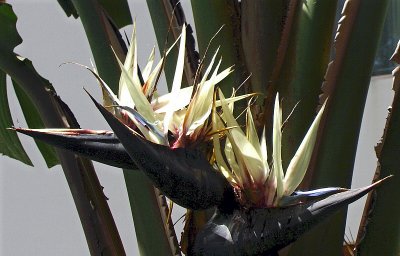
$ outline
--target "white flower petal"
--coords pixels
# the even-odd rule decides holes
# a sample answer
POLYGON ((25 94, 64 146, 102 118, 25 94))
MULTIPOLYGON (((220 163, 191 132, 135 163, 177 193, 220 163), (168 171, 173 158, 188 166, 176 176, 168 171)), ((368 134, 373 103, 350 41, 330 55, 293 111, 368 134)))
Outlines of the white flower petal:
POLYGON ((277 193, 276 200, 279 201, 283 194, 283 178, 284 176, 282 164, 281 149, 282 131, 281 133, 282 119, 282 113, 281 109, 279 105, 279 94, 277 93, 275 101, 273 119, 273 150, 272 154, 273 162, 273 167, 272 171, 273 173, 273 177, 276 177, 276 189, 277 193))
MULTIPOLYGON (((134 82, 129 75, 127 71, 117 57, 117 60, 120 66, 122 72, 121 77, 123 77, 132 100, 138 112, 151 123, 155 123, 156 121, 153 109, 152 109, 151 105, 144 94, 143 94, 141 86, 134 82)), ((121 104, 129 106, 130 105, 125 104, 120 97, 121 104)))
MULTIPOLYGON (((145 67, 142 72, 142 76, 144 81, 147 81, 150 75, 152 66, 153 66, 155 55, 155 47, 153 47, 153 48, 148 59, 148 61, 145 67)), ((147 92, 146 95, 147 96, 148 96, 147 92)), ((150 93, 149 91, 148 93, 150 93)))
MULTIPOLYGON (((184 25, 183 24, 180 42, 178 57, 175 71, 174 78, 171 91, 171 94, 173 98, 178 99, 177 96, 179 91, 181 87, 183 72, 184 65, 184 61, 186 41, 186 26, 184 25)), ((172 107, 166 112, 164 120, 164 134, 167 134, 168 132, 169 125, 173 115, 173 111, 174 107, 172 107)), ((174 103, 172 104, 176 104, 177 100, 172 102, 174 103)))
POLYGON ((183 88, 177 93, 176 97, 178 98, 173 97, 174 95, 170 93, 161 96, 152 101, 152 105, 155 112, 158 113, 164 113, 168 111, 176 111, 182 109, 188 105, 190 103, 193 90, 193 85, 188 87, 183 88))
POLYGON ((308 167, 311 158, 315 143, 318 131, 319 124, 325 107, 326 101, 315 118, 308 131, 295 154, 290 163, 286 172, 284 180, 284 195, 289 195, 293 193, 303 179, 308 167))

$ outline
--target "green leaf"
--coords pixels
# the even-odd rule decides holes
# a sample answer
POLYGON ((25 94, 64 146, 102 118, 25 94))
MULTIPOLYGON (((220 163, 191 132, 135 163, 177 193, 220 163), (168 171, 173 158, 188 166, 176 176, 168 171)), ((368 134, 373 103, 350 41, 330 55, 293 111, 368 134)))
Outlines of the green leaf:
MULTIPOLYGON (((24 163, 32 166, 33 165, 23 148, 21 143, 18 137, 14 131, 8 131, 4 129, 13 127, 13 123, 8 103, 6 83, 6 74, 0 69, 0 98, 0 116, 0 137, 1 135, 0 145, 2 145, 0 149, 1 153, 16 159, 24 163)), ((22 42, 22 38, 19 35, 16 29, 16 24, 17 18, 10 5, 2 2, 0 5, 0 33, 3 38, 7 38, 7 40, 0 40, 0 49, 4 50, 4 52, 13 52, 13 49, 22 42)))
MULTIPOLYGON (((32 129, 37 128, 44 128, 45 126, 40 116, 38 111, 30 99, 17 83, 13 80, 14 89, 20 105, 26 121, 28 125, 28 127, 32 129)), ((50 146, 38 140, 34 140, 43 157, 46 163, 48 168, 50 168, 60 163, 59 162, 53 147, 50 146)))
POLYGON ((121 28, 127 25, 132 24, 132 19, 129 6, 127 0, 99 0, 100 3, 107 13, 112 19, 115 24, 118 28, 121 28))
MULTIPOLYGON (((337 186, 342 187, 350 187, 362 117, 370 80, 373 63, 378 44, 380 38, 389 0, 373 1, 350 0, 346 2, 339 28, 335 40, 335 55, 326 72, 322 100, 329 96, 329 101, 326 107, 326 115, 320 124, 320 132, 317 139, 315 159, 311 161, 309 169, 305 179, 314 188, 337 186)), ((344 236, 346 209, 337 214, 306 234, 291 247, 291 255, 322 255, 333 256, 340 255, 344 236)))
MULTIPOLYGON (((282 36, 284 32, 285 20, 287 15, 289 2, 296 2, 294 1, 283 1, 279 0, 259 1, 246 0, 242 1, 241 22, 242 43, 245 62, 249 72, 252 74, 250 78, 252 91, 261 93, 266 95, 269 84, 273 73, 276 68, 278 59, 282 59, 284 51, 280 49, 283 41, 282 36)), ((273 105, 273 94, 272 97, 271 108, 273 105)), ((268 122, 271 120, 268 116, 268 122)))
POLYGON ((10 157, 18 160, 28 165, 34 166, 25 151, 15 131, 7 130, 5 129, 12 127, 13 123, 9 107, 7 95, 6 78, 6 74, 0 70, 0 153, 1 153, 10 157))
POLYGON ((62 8, 68 17, 72 16, 71 15, 75 18, 78 18, 79 16, 73 4, 70 0, 57 0, 59 4, 62 8))
MULTIPOLYGON (((118 28, 121 28, 127 25, 132 24, 132 19, 128 3, 126 0, 99 0, 100 5, 101 5, 118 28)), ((58 2, 68 17, 72 15, 74 18, 78 18, 79 16, 78 12, 75 7, 71 0, 58 0, 58 2)))
MULTIPOLYGON (((172 23, 172 28, 170 28, 170 17, 172 17, 172 11, 171 4, 165 3, 170 1, 146 0, 152 21, 158 44, 159 52, 163 55, 164 51, 170 47, 177 38, 177 36, 175 37, 173 32, 179 31, 176 35, 180 34, 179 24, 174 24, 178 26, 174 26, 172 23), (171 13, 170 11, 167 7, 171 8, 171 13), (171 31, 175 29, 177 31, 171 31)), ((171 90, 176 67, 176 61, 178 54, 178 49, 171 49, 170 57, 165 59, 164 66, 163 68, 167 83, 169 91, 171 90)), ((192 85, 187 83, 186 85, 192 85)))
MULTIPOLYGON (((77 11, 86 33, 96 65, 96 68, 104 81, 115 91, 117 90, 120 76, 120 71, 117 62, 114 57, 113 49, 120 59, 125 58, 125 45, 122 44, 119 31, 114 29, 107 18, 106 15, 97 1, 93 1, 71 0, 77 11)), ((129 11, 129 7, 125 10, 129 11)))
MULTIPOLYGON (((223 61, 221 65, 221 69, 225 69, 233 65, 235 70, 231 75, 219 83, 219 86, 225 95, 230 95, 232 92, 232 88, 237 88, 244 80, 247 75, 244 68, 244 64, 240 42, 241 42, 239 15, 239 11, 236 1, 219 1, 209 0, 197 1, 193 0, 191 1, 196 30, 200 56, 205 58, 206 64, 212 57, 210 53, 214 53, 221 46, 220 51, 223 61), (212 39, 207 55, 205 55, 211 39, 212 39), (214 36, 219 31, 215 38, 214 36)), ((244 102, 236 105, 235 112, 239 113, 248 106, 244 102)), ((243 94, 241 90, 238 94, 243 94)))
POLYGON ((294 19, 294 24, 286 43, 288 44, 284 60, 275 85, 280 94, 284 100, 283 116, 288 116, 291 110, 295 109, 284 129, 282 154, 283 166, 286 169, 302 140, 305 133, 313 121, 318 103, 318 97, 321 92, 321 87, 328 64, 331 51, 332 39, 337 1, 316 1, 309 0, 302 2, 300 11, 294 19), (298 104, 297 108, 294 107, 298 104))
POLYGON ((160 194, 159 190, 154 187, 149 179, 143 172, 125 169, 123 171, 132 214, 134 220, 135 228, 140 255, 146 256, 159 255, 180 255, 178 251, 172 251, 171 246, 176 240, 174 230, 169 229, 170 225, 166 225, 166 221, 172 222, 164 218, 167 213, 161 211, 159 208, 166 209, 167 205, 166 204, 165 197, 160 194))
MULTIPOLYGON (((0 19, 3 23, 0 27, 0 34, 4 36, 8 40, 0 40, 0 48, 3 53, 12 53, 15 47, 20 44, 22 40, 16 29, 17 18, 10 5, 6 4, 0 4, 0 19)), ((29 127, 32 128, 43 128, 44 126, 35 107, 22 90, 18 88, 16 91, 19 102, 29 127), (35 118, 40 123, 35 123, 35 118)), ((52 167, 58 163, 55 153, 49 146, 45 146, 42 142, 37 143, 37 144, 45 160, 48 167, 52 167)), ((8 110, 6 87, 5 83, 2 89, 4 99, 2 100, 3 104, 7 104, 7 108, 1 109, 4 111, 8 110)), ((16 158, 27 164, 32 165, 31 161, 25 156, 24 158, 16 158)), ((15 147, 13 148, 23 147, 19 144, 7 143, 5 147, 15 147)), ((24 62, 32 70, 34 70, 31 62, 25 59, 24 62)), ((12 126, 12 119, 7 119, 5 115, 3 120, 9 120, 7 128, 12 126)), ((50 83, 41 77, 48 84, 50 83)), ((15 133, 10 131, 10 134, 15 133)), ((14 80, 13 82, 15 87, 14 80)), ((6 107, 6 105, 2 106, 6 107)))
POLYGON ((6 38, 6 40, 0 40, 0 49, 4 50, 6 52, 12 52, 15 47, 21 43, 22 43, 22 39, 19 35, 16 29, 16 24, 17 18, 15 14, 12 9, 11 5, 4 3, 0 3, 0 21, 1 19, 0 28, 0 34, 2 38, 6 38))

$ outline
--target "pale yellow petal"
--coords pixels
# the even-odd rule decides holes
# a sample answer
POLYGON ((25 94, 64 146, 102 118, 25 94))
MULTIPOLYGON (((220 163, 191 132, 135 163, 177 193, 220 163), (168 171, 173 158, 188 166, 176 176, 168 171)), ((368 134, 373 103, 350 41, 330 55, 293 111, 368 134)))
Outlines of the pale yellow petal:
MULTIPOLYGON (((134 22, 133 29, 130 44, 127 55, 124 62, 123 66, 131 80, 135 86, 141 88, 141 85, 138 74, 137 51, 136 27, 136 25, 134 22)), ((130 87, 129 89, 130 84, 126 77, 122 74, 120 78, 119 85, 118 97, 120 100, 121 104, 133 108, 135 104, 133 97, 130 92, 130 87)), ((118 61, 120 61, 114 51, 114 53, 118 61)))
POLYGON ((233 173, 239 177, 237 178, 241 185, 243 185, 243 180, 241 176, 236 174, 240 174, 241 171, 240 170, 238 162, 236 160, 235 154, 233 148, 233 147, 229 139, 230 138, 226 138, 224 150, 224 153, 228 163, 233 173))
POLYGON ((260 145, 261 151, 261 155, 263 163, 264 169, 264 176, 266 180, 269 175, 270 171, 269 167, 268 158, 267 145, 266 140, 265 127, 264 127, 261 139, 260 145))
POLYGON ((178 93, 177 98, 173 97, 174 95, 170 93, 161 96, 152 101, 152 105, 155 112, 158 113, 164 113, 168 111, 169 110, 176 111, 182 109, 187 106, 190 102, 193 90, 193 86, 189 86, 189 87, 182 88, 178 93), (174 101, 178 101, 175 104, 174 101))
POLYGON ((255 159, 255 163, 251 163, 251 158, 257 157, 253 150, 250 154, 243 152, 239 147, 246 147, 251 148, 251 144, 248 142, 244 133, 241 129, 234 117, 229 107, 226 103, 222 92, 219 88, 219 95, 223 112, 227 125, 232 128, 228 131, 227 135, 228 137, 225 148, 225 152, 227 159, 231 166, 236 176, 240 179, 242 183, 248 185, 252 182, 251 177, 256 178, 258 181, 260 169, 260 162, 255 159))
MULTIPOLYGON (((235 179, 233 174, 228 167, 222 155, 220 141, 219 135, 220 134, 216 133, 213 136, 213 143, 215 159, 218 168, 228 181, 233 185, 238 184, 238 183, 235 179)), ((213 112, 212 116, 213 130, 218 131, 223 126, 218 123, 219 117, 217 116, 215 104, 214 102, 213 107, 213 112)))
POLYGON ((203 75, 201 82, 200 80, 199 86, 200 86, 207 80, 208 76, 211 71, 215 61, 217 55, 219 51, 219 47, 218 47, 213 56, 206 70, 203 75))
POLYGON ((227 134, 227 140, 225 149, 225 153, 235 176, 243 185, 243 187, 250 185, 253 181, 246 167, 246 165, 243 156, 240 151, 236 144, 232 141, 234 141, 234 139, 229 131, 227 134), (231 153, 227 152, 231 147, 231 153))
POLYGON ((218 74, 216 76, 214 79, 214 83, 217 84, 224 79, 230 74, 234 71, 233 70, 232 66, 230 67, 229 67, 224 70, 218 74))
POLYGON ((121 105, 119 100, 118 98, 111 89, 106 83, 99 75, 96 70, 93 63, 91 63, 93 68, 93 69, 85 65, 84 65, 77 63, 72 63, 74 62, 71 63, 85 68, 91 72, 95 77, 97 79, 102 91, 103 97, 103 106, 104 106, 110 111, 114 114, 119 113, 119 109, 114 108, 109 106, 117 105, 121 105))
MULTIPOLYGON (((154 62, 155 54, 155 48, 154 46, 151 52, 146 65, 142 72, 142 76, 144 81, 146 82, 148 79, 150 75, 152 67, 154 62)), ((149 92, 145 92, 146 95, 147 97, 149 92)))
MULTIPOLYGON (((177 62, 173 81, 172 85, 171 94, 173 98, 177 99, 178 94, 181 87, 183 72, 184 64, 186 40, 186 27, 187 26, 183 25, 182 30, 179 49, 177 62)), ((175 107, 171 107, 173 108, 168 109, 165 115, 164 124, 164 134, 168 134, 168 129, 171 119, 173 115, 173 109, 175 109, 175 107)), ((178 100, 172 102, 175 105, 178 100)))
POLYGON ((276 200, 279 201, 283 194, 283 176, 284 176, 282 164, 281 149, 282 131, 281 133, 282 119, 282 114, 281 109, 279 105, 279 95, 277 94, 275 101, 273 119, 273 150, 272 154, 273 160, 273 167, 272 172, 276 178, 277 194, 276 200))
POLYGON ((260 156, 261 156, 261 151, 260 142, 258 137, 256 128, 254 122, 252 114, 249 106, 247 109, 246 118, 246 135, 248 140, 252 145, 260 156))
POLYGON ((132 68, 134 60, 135 55, 136 41, 136 19, 133 24, 133 31, 131 36, 129 48, 124 62, 124 67, 128 70, 130 70, 132 68))
MULTIPOLYGON (((123 76, 125 82, 131 98, 138 112, 149 122, 154 123, 156 122, 155 115, 150 103, 149 102, 146 97, 143 93, 141 89, 141 86, 134 83, 134 82, 129 75, 127 71, 117 57, 117 60, 120 66, 122 73, 122 78, 123 76)), ((120 97, 120 100, 122 105, 126 105, 121 99, 120 97)))
MULTIPOLYGON (((239 125, 234 117, 232 113, 232 109, 229 107, 221 90, 219 89, 218 89, 221 105, 223 112, 222 116, 228 127, 239 127, 239 125)), ((241 132, 241 129, 239 128, 235 128, 233 129, 239 129, 241 132)))
POLYGON ((211 60, 209 65, 206 70, 201 81, 200 82, 196 87, 196 91, 188 107, 187 115, 186 116, 183 125, 183 127, 188 128, 193 123, 194 115, 196 114, 196 110, 195 109, 198 101, 199 103, 199 99, 198 99, 201 95, 202 93, 198 91, 200 90, 204 91, 204 84, 206 81, 208 76, 211 71, 214 64, 215 59, 218 52, 218 48, 211 60))
POLYGON ((249 141, 243 133, 238 131, 240 129, 232 129, 228 131, 232 136, 233 140, 231 140, 231 144, 236 145, 238 151, 235 150, 235 155, 237 156, 240 154, 243 160, 247 170, 255 183, 262 184, 264 183, 264 176, 263 163, 261 158, 257 151, 249 141))
POLYGON ((303 140, 291 161, 286 172, 284 180, 284 195, 288 195, 292 194, 301 182, 307 170, 312 154, 317 136, 319 124, 325 107, 326 101, 315 118, 303 140))
POLYGON ((215 84, 214 80, 218 71, 221 61, 217 65, 210 79, 204 82, 197 90, 195 95, 190 104, 191 106, 190 111, 192 115, 190 122, 183 123, 187 127, 187 133, 191 133, 200 126, 204 124, 204 123, 208 118, 211 113, 211 109, 213 96, 214 92, 215 84))
MULTIPOLYGON (((252 94, 247 94, 239 96, 235 96, 231 97, 225 99, 225 102, 228 104, 230 104, 237 101, 251 97, 255 96, 256 94, 254 93, 250 93, 252 94)), ((221 106, 221 101, 219 100, 216 101, 216 106, 219 107, 221 106)))
MULTIPOLYGON (((148 77, 148 79, 144 81, 146 81, 146 88, 148 93, 151 93, 156 85, 157 79, 161 70, 161 69, 163 66, 164 56, 158 63, 148 77)), ((179 40, 181 36, 179 36, 167 51, 166 50, 165 56, 169 56, 168 55, 175 45, 176 45, 179 40)))

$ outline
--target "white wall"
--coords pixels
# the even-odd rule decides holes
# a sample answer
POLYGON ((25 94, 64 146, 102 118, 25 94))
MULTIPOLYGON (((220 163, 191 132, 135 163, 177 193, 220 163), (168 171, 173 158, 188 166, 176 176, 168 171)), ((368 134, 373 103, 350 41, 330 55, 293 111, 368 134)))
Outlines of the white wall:
MULTIPOLYGON (((360 134, 356 157, 352 184, 352 188, 362 187, 371 183, 377 164, 377 160, 374 148, 383 134, 383 130, 386 120, 388 107, 391 105, 393 96, 392 85, 392 76, 390 75, 372 77, 367 99, 360 134)), ((366 198, 366 196, 355 202, 349 206, 348 221, 346 229, 346 233, 349 238, 356 238, 359 224, 366 198)))

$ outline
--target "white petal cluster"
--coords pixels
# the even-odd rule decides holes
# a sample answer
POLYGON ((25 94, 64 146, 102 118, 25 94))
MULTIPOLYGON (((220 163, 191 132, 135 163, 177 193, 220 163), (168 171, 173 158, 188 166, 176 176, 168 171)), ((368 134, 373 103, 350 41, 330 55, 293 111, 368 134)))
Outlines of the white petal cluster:
MULTIPOLYGON (((218 50, 217 50, 199 83, 181 89, 185 55, 186 27, 182 27, 182 34, 166 53, 166 57, 179 39, 179 52, 171 92, 161 96, 156 93, 156 84, 163 65, 163 57, 152 71, 154 59, 154 48, 151 53, 147 63, 141 74, 144 81, 140 82, 137 59, 137 53, 136 30, 134 26, 130 47, 124 63, 117 59, 121 69, 121 75, 118 96, 114 94, 106 83, 98 77, 104 96, 104 105, 107 107, 127 125, 132 124, 147 139, 155 143, 173 147, 182 147, 194 140, 199 139, 212 129, 205 124, 212 111, 213 95, 216 85, 234 70, 230 67, 218 73, 222 59, 214 66, 218 50), (170 141, 168 134, 172 134, 174 140, 170 141)), ((239 97, 229 100, 238 100, 244 97, 239 97)))
POLYGON ((247 122, 245 131, 242 130, 233 115, 233 103, 227 103, 221 91, 219 93, 222 109, 222 114, 218 116, 214 110, 213 119, 214 131, 224 131, 226 135, 224 142, 224 148, 222 149, 220 136, 216 133, 213 138, 215 157, 218 168, 233 185, 241 191, 246 201, 250 201, 253 205, 270 207, 277 206, 282 197, 291 195, 301 182, 307 170, 311 157, 317 135, 318 128, 325 105, 320 110, 305 136, 295 155, 290 162, 288 168, 285 173, 282 166, 281 147, 282 149, 282 110, 279 104, 279 95, 276 96, 274 108, 273 123, 272 159, 269 162, 268 157, 265 129, 260 140, 258 137, 250 110, 247 111, 247 122))

